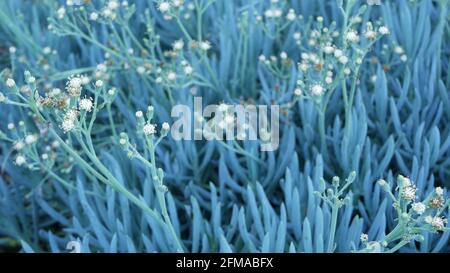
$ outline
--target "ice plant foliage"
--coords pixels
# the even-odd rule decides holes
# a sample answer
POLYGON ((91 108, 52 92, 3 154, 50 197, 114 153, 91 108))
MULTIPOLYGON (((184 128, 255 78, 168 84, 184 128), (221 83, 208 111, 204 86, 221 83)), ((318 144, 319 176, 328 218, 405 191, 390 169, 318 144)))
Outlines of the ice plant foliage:
POLYGON ((449 0, 383 1, 331 0, 265 0, 243 1, 213 0, 164 0, 142 1, 98 0, 86 1, 46 1, 0 0, 0 200, 0 250, 31 252, 67 252, 67 246, 79 243, 82 252, 450 252, 449 200, 446 188, 450 185, 450 63, 449 0), (279 109, 278 124, 265 120, 265 131, 259 131, 261 138, 250 140, 252 126, 247 126, 234 138, 207 140, 202 125, 216 122, 221 129, 233 124, 237 118, 231 109, 251 109, 255 104, 279 109), (197 114, 193 109, 199 96, 202 106, 215 105, 225 118, 197 114), (191 114, 178 127, 172 113, 176 105, 184 105, 191 114), (277 150, 263 151, 258 148, 269 140, 274 127, 279 138, 277 150), (205 135, 198 140, 174 139, 171 129, 187 135, 205 135))

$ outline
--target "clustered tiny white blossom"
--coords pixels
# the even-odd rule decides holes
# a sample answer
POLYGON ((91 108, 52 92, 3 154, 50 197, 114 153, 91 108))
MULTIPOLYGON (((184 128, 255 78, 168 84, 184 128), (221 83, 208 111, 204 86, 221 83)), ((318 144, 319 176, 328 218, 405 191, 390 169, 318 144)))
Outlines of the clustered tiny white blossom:
POLYGON ((8 78, 6 82, 6 86, 10 88, 13 88, 16 84, 14 80, 10 78, 8 78))
POLYGON ((158 8, 162 13, 165 13, 169 11, 171 7, 171 4, 170 3, 166 1, 163 1, 159 3, 158 8))
POLYGON ((346 36, 346 40, 352 43, 356 43, 359 42, 359 36, 356 30, 352 30, 348 31, 348 32, 346 36))
POLYGON ((156 126, 153 124, 147 122, 147 123, 144 124, 143 129, 143 133, 146 135, 151 135, 156 133, 156 126))
POLYGON ((184 45, 183 39, 182 41, 181 39, 176 41, 172 44, 173 49, 177 51, 179 51, 183 49, 184 45))
POLYGON ((166 131, 168 131, 170 129, 170 125, 166 122, 165 121, 162 125, 162 129, 166 131))
POLYGON ((296 18, 297 17, 295 13, 294 9, 291 9, 288 11, 288 15, 287 13, 286 18, 290 21, 294 21, 296 18))
POLYGON ((138 66, 136 69, 136 71, 137 73, 142 75, 143 74, 147 71, 146 70, 144 66, 138 66))
POLYGON ((318 84, 314 84, 311 88, 311 93, 315 96, 322 96, 324 92, 324 87, 323 89, 322 85, 318 84))
POLYGON ((80 76, 71 76, 66 84, 66 89, 69 95, 73 97, 77 97, 81 95, 82 87, 82 80, 80 76))
POLYGON ((63 19, 65 16, 66 11, 64 7, 60 7, 57 11, 57 18, 59 19, 63 19))
POLYGON ((435 188, 435 192, 438 196, 442 196, 444 193, 443 189, 441 187, 437 187, 435 188))
POLYGON ((89 112, 91 112, 93 105, 92 98, 84 98, 79 101, 79 108, 84 111, 89 112))
POLYGON ((422 203, 420 202, 416 202, 418 203, 413 203, 411 206, 414 212, 418 214, 418 215, 422 215, 425 211, 426 210, 426 206, 422 203))
POLYGON ((191 75, 193 73, 193 69, 192 66, 188 65, 186 65, 183 69, 184 73, 187 75, 191 75))
POLYGON ((27 144, 31 144, 37 141, 38 139, 37 135, 31 134, 30 134, 26 136, 25 139, 25 143, 27 144))
POLYGON ((275 8, 271 8, 273 9, 269 9, 264 12, 264 16, 269 19, 272 18, 278 18, 282 17, 283 13, 281 9, 275 8))
POLYGON ((72 131, 74 128, 75 130, 75 123, 77 119, 78 114, 77 110, 73 109, 68 109, 65 114, 62 122, 60 126, 61 129, 66 133, 72 131))
POLYGON ((428 216, 425 218, 425 222, 432 226, 435 230, 443 230, 445 227, 446 222, 447 224, 447 220, 441 217, 437 216, 433 217, 432 216, 428 216))
POLYGON ((200 42, 199 46, 201 50, 206 51, 207 51, 211 49, 211 45, 209 41, 203 41, 201 42, 200 42))
POLYGON ((407 186, 403 188, 401 194, 403 199, 410 201, 413 201, 416 197, 416 187, 414 186, 407 186))
POLYGON ((16 140, 18 141, 14 142, 13 149, 17 150, 15 151, 19 151, 21 150, 25 147, 25 143, 21 140, 16 140))
POLYGON ((368 235, 364 233, 363 232, 360 236, 360 240, 363 242, 367 242, 368 240, 368 235))
POLYGON ((169 71, 167 75, 167 79, 171 81, 174 81, 177 77, 176 73, 172 71, 169 71))
POLYGON ((95 82, 95 86, 98 88, 102 87, 104 84, 102 80, 98 80, 95 82))
POLYGON ((22 155, 17 155, 15 159, 15 163, 17 166, 21 166, 26 163, 26 158, 22 155))
POLYGON ((99 16, 98 13, 94 12, 92 12, 89 17, 91 19, 89 20, 96 21, 97 20, 99 16))
POLYGON ((389 34, 390 32, 389 28, 385 26, 383 26, 379 27, 379 30, 378 30, 380 34, 385 35, 389 34))
POLYGON ((138 118, 142 118, 143 116, 143 112, 141 111, 137 111, 135 114, 136 117, 138 118))

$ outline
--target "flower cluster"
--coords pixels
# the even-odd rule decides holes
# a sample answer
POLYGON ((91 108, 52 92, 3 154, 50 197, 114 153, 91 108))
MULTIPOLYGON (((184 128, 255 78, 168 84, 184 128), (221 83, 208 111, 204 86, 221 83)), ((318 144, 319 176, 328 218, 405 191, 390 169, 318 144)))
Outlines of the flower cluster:
POLYGON ((375 243, 382 248, 392 247, 394 250, 398 248, 412 240, 422 240, 422 236, 423 232, 438 232, 450 230, 447 226, 448 220, 442 214, 449 205, 450 200, 445 201, 444 191, 441 187, 437 187, 421 201, 417 201, 418 198, 417 189, 413 182, 407 177, 400 175, 397 178, 397 182, 395 190, 396 194, 391 191, 391 187, 389 183, 382 179, 378 181, 378 185, 389 195, 393 202, 393 206, 398 216, 397 225, 392 232, 388 234, 380 242, 372 242, 369 248, 366 236, 361 235, 361 240, 366 246, 366 251, 375 244, 375 243))

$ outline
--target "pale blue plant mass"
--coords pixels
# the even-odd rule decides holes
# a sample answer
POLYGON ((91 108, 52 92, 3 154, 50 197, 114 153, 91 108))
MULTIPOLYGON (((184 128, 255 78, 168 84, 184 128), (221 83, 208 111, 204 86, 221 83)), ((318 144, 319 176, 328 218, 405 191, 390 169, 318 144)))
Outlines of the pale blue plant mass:
MULTIPOLYGON (((340 0, 79 0, 0 0, 0 251, 41 252, 68 252, 78 241, 82 252, 450 252, 449 203, 447 189, 450 185, 450 0, 395 0, 390 1, 340 0), (178 104, 193 109, 195 97, 201 97, 203 105, 279 105, 279 144, 275 151, 261 151, 264 140, 177 140, 170 134, 175 121, 171 110, 178 104)), ((192 114, 191 121, 203 124, 214 119, 192 114)))

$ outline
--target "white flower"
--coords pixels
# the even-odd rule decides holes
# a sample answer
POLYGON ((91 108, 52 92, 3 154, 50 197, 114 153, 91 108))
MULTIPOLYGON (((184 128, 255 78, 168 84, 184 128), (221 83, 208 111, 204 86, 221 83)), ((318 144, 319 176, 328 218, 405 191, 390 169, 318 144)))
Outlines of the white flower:
POLYGON ((84 98, 79 101, 79 108, 84 111, 89 112, 91 112, 93 105, 92 98, 84 98))
POLYGON ((60 7, 57 11, 57 18, 59 19, 63 19, 65 15, 65 13, 66 11, 64 7, 60 7))
POLYGON ((92 12, 89 17, 91 19, 89 20, 96 21, 97 20, 99 16, 98 13, 94 12, 92 12))
POLYGON ((304 72, 308 70, 309 67, 308 64, 304 63, 301 63, 299 67, 301 71, 302 70, 304 72))
POLYGON ((368 240, 368 235, 364 233, 363 232, 360 236, 360 240, 363 242, 367 242, 368 240))
POLYGON ((187 75, 191 75, 193 73, 193 69, 192 67, 188 65, 189 66, 184 67, 184 73, 187 75))
POLYGON ((66 89, 70 96, 71 96, 75 97, 80 96, 82 89, 82 79, 78 76, 74 76, 70 77, 68 82, 66 84, 66 89))
POLYGON ((37 141, 38 137, 35 135, 30 134, 26 136, 25 139, 25 143, 27 144, 31 144, 37 141))
POLYGON ((394 48, 394 52, 397 54, 399 54, 399 55, 404 53, 404 51, 402 47, 401 46, 397 46, 394 48))
POLYGON ((68 109, 70 110, 67 110, 64 116, 64 119, 69 120, 75 121, 77 119, 78 115, 78 114, 77 110, 73 109, 68 109))
POLYGON ((114 88, 110 88, 108 91, 108 95, 110 96, 114 96, 116 93, 116 88, 112 87, 114 88))
POLYGON ((443 189, 440 187, 436 187, 435 189, 435 193, 440 196, 442 196, 444 193, 443 189))
POLYGON ((348 57, 347 57, 344 55, 343 55, 339 57, 339 62, 345 65, 346 64, 348 63, 348 57))
POLYGON ((8 123, 7 127, 9 130, 13 130, 15 127, 16 126, 12 123, 8 123))
POLYGON ((15 164, 19 166, 20 166, 26 163, 26 158, 24 156, 20 155, 18 155, 15 159, 15 164))
POLYGON ((170 125, 166 122, 165 121, 162 125, 162 129, 166 131, 168 131, 170 129, 170 125))
POLYGON ((436 230, 443 230, 447 221, 446 219, 437 216, 432 218, 429 224, 436 230))
POLYGON ((294 91, 294 95, 297 96, 301 96, 302 92, 300 88, 296 88, 294 91))
POLYGON ((73 119, 72 119, 66 118, 68 119, 64 119, 60 126, 61 129, 66 133, 73 130, 75 127, 75 123, 73 119))
POLYGON ((407 186, 403 188, 401 194, 403 199, 410 201, 413 201, 416 197, 416 190, 415 186, 407 186))
POLYGON ((81 76, 81 81, 82 85, 86 85, 89 84, 90 80, 90 79, 89 77, 84 75, 85 76, 81 76))
POLYGON ((328 46, 330 45, 324 47, 324 52, 327 54, 332 54, 334 51, 334 47, 332 46, 328 46))
POLYGON ((173 49, 178 51, 183 49, 184 45, 183 39, 182 41, 181 39, 176 41, 172 44, 173 49))
POLYGON ((182 6, 183 5, 183 1, 181 0, 172 0, 172 5, 176 8, 178 8, 182 6))
POLYGON ((316 18, 317 22, 322 23, 324 19, 322 16, 319 16, 316 18))
POLYGON ((107 66, 103 63, 101 63, 97 65, 96 70, 106 73, 104 72, 107 72, 107 66))
POLYGON ((300 32, 296 32, 293 34, 293 38, 296 40, 300 40, 301 38, 301 33, 300 32))
POLYGON ((169 11, 171 7, 171 4, 168 2, 164 1, 160 3, 158 7, 158 8, 161 12, 165 13, 169 11))
POLYGON ((282 10, 280 9, 274 9, 273 12, 273 16, 277 18, 281 17, 283 14, 282 10))
POLYGON ((385 35, 389 34, 390 32, 389 28, 385 26, 381 26, 378 31, 379 31, 380 34, 385 35))
POLYGON ((175 80, 177 76, 175 72, 171 71, 167 74, 167 79, 171 81, 174 81, 175 80))
POLYGON ((146 71, 145 67, 141 66, 138 66, 136 70, 138 74, 144 74, 146 71))
POLYGON ((269 9, 264 12, 265 17, 269 18, 274 17, 274 13, 273 10, 269 9))
POLYGON ((311 87, 311 93, 315 96, 322 96, 324 92, 324 88, 320 84, 316 84, 311 87))
POLYGON ((367 30, 369 31, 366 31, 364 35, 367 39, 372 40, 376 38, 376 32, 372 30, 367 30))
POLYGON ((153 124, 147 122, 143 127, 143 133, 146 135, 151 135, 156 133, 156 126, 153 124))
POLYGON ((115 0, 112 0, 108 2, 108 8, 112 10, 114 10, 118 8, 119 7, 119 3, 115 0))
POLYGON ((121 138, 119 141, 120 144, 122 145, 126 145, 127 141, 125 138, 121 138))
POLYGON ((337 58, 341 57, 342 55, 343 57, 343 51, 339 49, 335 49, 334 52, 334 56, 337 58))
POLYGON ((287 59, 288 57, 287 53, 286 52, 282 52, 280 55, 281 59, 287 59))
POLYGON ((48 55, 50 54, 52 50, 51 49, 50 47, 45 47, 43 50, 43 54, 48 55))
POLYGON ((266 59, 265 55, 260 55, 259 57, 259 61, 262 62, 266 61, 266 59))
POLYGON ((419 215, 423 214, 425 212, 426 208, 426 207, 423 203, 419 202, 415 203, 414 202, 411 206, 414 212, 418 214, 419 215))
POLYGON ((286 17, 288 19, 286 20, 293 21, 296 19, 296 15, 294 10, 292 9, 290 9, 286 17))
POLYGON ((400 59, 402 62, 406 62, 408 59, 409 58, 405 55, 402 55, 400 58, 400 59))
POLYGON ((332 77, 327 77, 326 76, 325 81, 327 84, 331 84, 333 81, 332 77))
POLYGON ((13 146, 13 148, 17 151, 19 151, 25 147, 25 143, 23 141, 19 140, 15 142, 13 146))
POLYGON ((351 30, 347 33, 346 37, 347 41, 354 43, 357 43, 359 41, 359 37, 357 32, 355 30, 351 30))
POLYGON ((98 80, 95 82, 95 86, 99 88, 103 86, 103 84, 104 84, 102 80, 98 80))
POLYGON ((209 41, 204 41, 200 42, 200 49, 202 49, 204 51, 209 51, 207 50, 211 49, 211 45, 209 41))
POLYGON ((41 155, 41 157, 43 160, 47 160, 48 159, 48 155, 49 154, 45 153, 41 155))
POLYGON ((13 79, 9 78, 8 78, 6 82, 7 87, 12 88, 16 85, 15 81, 13 79))
POLYGON ((135 114, 136 117, 139 118, 143 117, 143 112, 141 111, 137 111, 135 114))
POLYGON ((116 18, 116 13, 112 10, 108 8, 107 8, 103 10, 103 15, 107 18, 109 18, 113 20, 116 18))
POLYGON ((10 54, 15 54, 17 49, 15 48, 17 47, 11 46, 9 49, 10 54))

